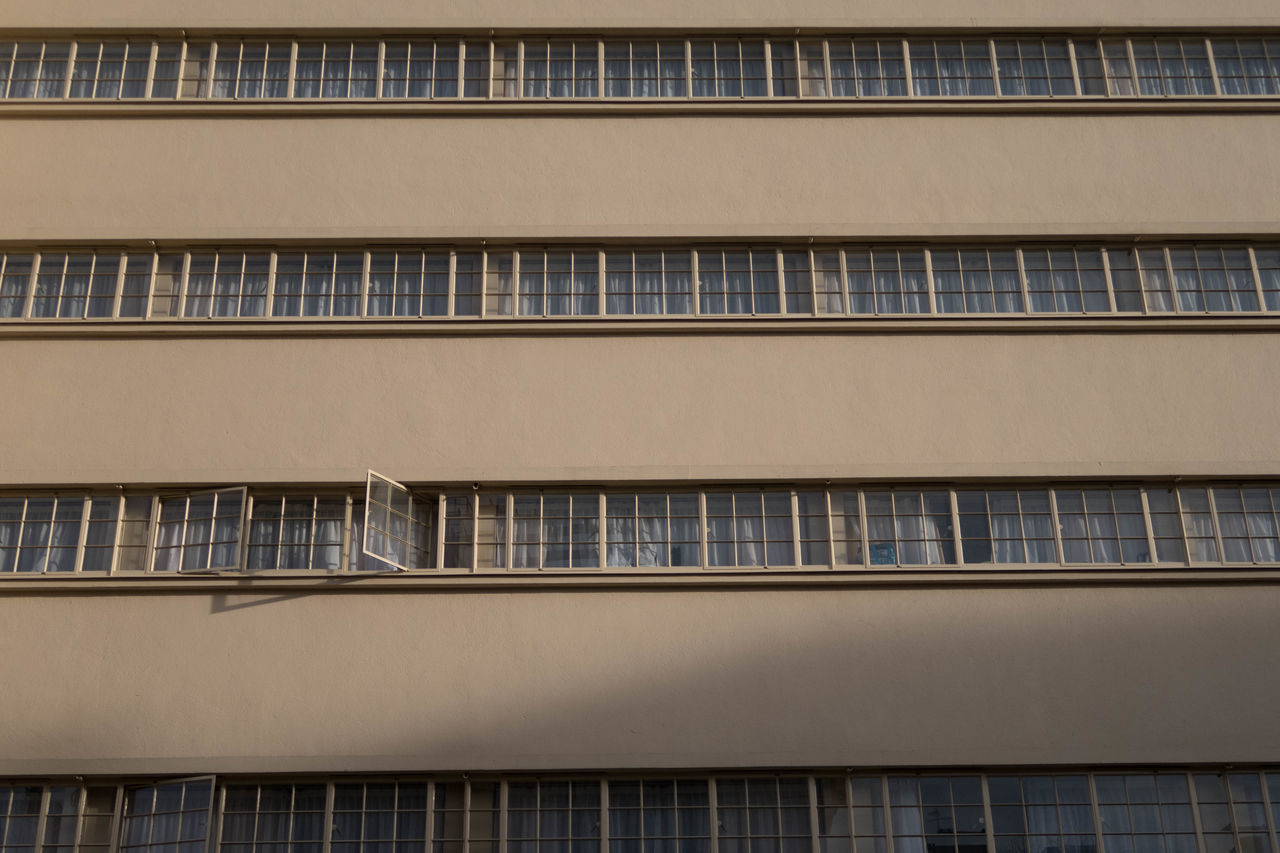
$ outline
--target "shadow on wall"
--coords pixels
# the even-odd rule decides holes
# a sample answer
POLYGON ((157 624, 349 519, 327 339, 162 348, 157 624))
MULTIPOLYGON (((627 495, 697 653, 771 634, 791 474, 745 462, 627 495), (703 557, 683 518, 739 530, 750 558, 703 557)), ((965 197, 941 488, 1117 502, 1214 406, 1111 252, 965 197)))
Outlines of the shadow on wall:
MULTIPOLYGON (((66 632, 6 634, 6 660, 40 660, 42 679, 5 678, 27 686, 0 694, 0 713, 11 725, 0 737, 0 772, 19 772, 59 761, 63 772, 94 772, 94 763, 112 760, 121 772, 387 771, 760 766, 800 766, 1258 761, 1280 759, 1274 617, 1280 598, 1275 587, 1184 587, 1135 588, 846 589, 426 592, 218 597, 211 620, 201 595, 87 597, 66 632)), ((66 613, 67 598, 50 598, 50 613, 66 613)))

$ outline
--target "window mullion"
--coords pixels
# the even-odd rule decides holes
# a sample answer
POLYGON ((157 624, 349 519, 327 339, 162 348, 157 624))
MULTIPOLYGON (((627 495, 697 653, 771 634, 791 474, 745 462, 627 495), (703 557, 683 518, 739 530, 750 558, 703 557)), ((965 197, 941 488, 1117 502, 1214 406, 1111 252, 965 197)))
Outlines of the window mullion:
POLYGON ((41 802, 37 819, 36 835, 32 849, 33 853, 42 853, 44 839, 51 795, 52 785, 42 785, 41 790, 41 802))
POLYGON ((1221 95, 1221 87, 1213 49, 1210 38, 1206 37, 1203 40, 1212 81, 1214 95, 1221 95))
MULTIPOLYGON (((1137 65, 1131 38, 1123 38, 1129 65, 1130 80, 1134 97, 1140 97, 1141 94, 1137 72, 1137 65)), ((1103 70, 1104 75, 1109 76, 1108 62, 1107 62, 1105 46, 1102 46, 1100 52, 1102 58, 1103 70)), ((1163 78, 1160 85, 1163 89, 1163 78)))
POLYGON ((810 836, 810 853, 821 853, 819 837, 821 833, 817 801, 817 788, 815 776, 808 773, 807 778, 808 789, 810 836))
POLYGON ((853 312, 852 298, 849 292, 849 281, 847 271, 846 251, 842 248, 836 251, 839 265, 841 303, 844 315, 849 317, 853 312))
MULTIPOLYGON (((119 256, 120 261, 117 273, 115 289, 112 300, 112 305, 109 316, 113 319, 118 319, 120 306, 123 292, 129 256, 127 251, 122 250, 119 256)), ((90 295, 92 292, 92 282, 90 288, 90 295)))
POLYGON ((287 82, 286 99, 290 99, 294 98, 295 92, 296 70, 298 51, 298 44, 297 40, 290 40, 290 54, 288 75, 287 82))
POLYGON ((699 490, 698 495, 700 563, 704 571, 709 567, 709 555, 706 504, 706 497, 705 490, 699 490))
POLYGON ((514 568, 514 540, 515 536, 514 519, 514 495, 511 491, 507 491, 505 505, 505 529, 506 535, 504 564, 508 572, 512 572, 514 568))
MULTIPOLYGON (((911 63, 910 48, 909 42, 905 37, 901 41, 901 47, 903 55, 904 77, 904 82, 907 97, 914 97, 915 95, 911 63)), ((855 72, 857 67, 856 50, 856 44, 854 60, 855 72)), ((877 52, 879 55, 879 44, 877 44, 877 52)), ((883 76, 883 70, 881 72, 883 76)))
POLYGON ((1269 310, 1266 305, 1265 298, 1265 294, 1262 285, 1260 271, 1257 263, 1256 254, 1253 246, 1248 246, 1247 250, 1251 268, 1251 272, 1255 287, 1256 296, 1258 300, 1259 311, 1265 312, 1269 310))
MULTIPOLYGON (((1104 278, 1107 289, 1108 298, 1110 313, 1114 314, 1119 312, 1116 297, 1113 277, 1109 260, 1109 251, 1106 247, 1102 247, 1101 252, 1104 278)), ((1139 282, 1139 292, 1141 295, 1141 286, 1139 282)))
POLYGON ((1070 66, 1073 80, 1074 94, 1077 96, 1083 96, 1084 94, 1081 84, 1077 58, 1075 48, 1075 41, 1072 37, 1067 39, 1068 55, 1068 59, 1070 66))
POLYGON ((867 516, 865 494, 863 488, 858 488, 857 493, 862 559, 863 569, 870 569, 870 542, 869 531, 867 527, 867 516))
POLYGON ((710 834, 709 849, 714 853, 719 850, 718 837, 719 828, 716 778, 713 774, 708 780, 708 790, 710 834))
POLYGON ((1066 562, 1065 555, 1065 548, 1062 539, 1062 535, 1056 499, 1056 489, 1049 487, 1049 502, 1052 528, 1052 532, 1058 563, 1063 566, 1066 562))
MULTIPOLYGON (((804 564, 801 553, 801 543, 797 489, 789 489, 789 502, 791 517, 791 526, 793 545, 793 555, 794 565, 798 567, 804 564)), ((768 541, 767 531, 762 529, 762 533, 765 537, 765 546, 767 555, 768 541)), ((767 511, 766 509, 764 521, 765 528, 767 528, 767 511)))
POLYGON ((1159 563, 1156 542, 1154 532, 1154 527, 1151 516, 1149 506, 1148 490, 1145 486, 1139 488, 1140 499, 1144 520, 1150 556, 1152 565, 1159 563))
MULTIPOLYGON (((1002 83, 998 70, 998 61, 994 38, 986 38, 994 93, 997 98, 1002 97, 1002 83)), ((1022 72, 1020 45, 1017 45, 1019 66, 1019 72, 1022 72)), ((965 62, 963 45, 961 49, 962 63, 965 62)), ((1048 61, 1046 57, 1046 74, 1048 74, 1047 67, 1048 61)), ((1049 96, 1052 97, 1052 91, 1049 96)))
MULTIPOLYGON (((964 560, 959 516, 958 511, 958 500, 955 488, 947 488, 950 510, 950 515, 953 526, 953 537, 956 561, 955 565, 962 568, 965 564, 964 560)), ((986 491, 984 487, 984 496, 986 491)))
POLYGON ((1022 249, 1021 247, 1015 247, 1014 251, 1021 290, 1023 302, 1023 313, 1028 315, 1032 313, 1032 308, 1029 296, 1029 289, 1022 249))
MULTIPOLYGON (((932 249, 925 247, 923 251, 925 266, 926 283, 929 302, 929 314, 939 314, 936 302, 934 276, 932 264, 932 249)), ((872 282, 873 291, 875 288, 875 276, 873 263, 872 282)), ((899 270, 901 275, 901 254, 899 250, 899 270)), ((905 293, 904 295, 904 311, 905 309, 905 293)), ((904 290, 906 285, 902 285, 904 290)), ((872 294, 874 299, 876 294, 872 294)))
POLYGON ((333 817, 334 813, 335 784, 329 781, 326 785, 325 805, 324 809, 325 817, 324 823, 325 831, 322 843, 322 849, 321 853, 331 853, 331 842, 334 825, 333 817))
POLYGON ((1193 829, 1198 843, 1198 849, 1202 851, 1207 850, 1200 812, 1197 792, 1192 774, 1184 773, 1189 795, 1188 798, 1192 816, 1193 829))
POLYGON ((434 565, 435 570, 442 570, 444 566, 445 534, 446 522, 446 508, 447 496, 442 492, 437 495, 435 514, 436 524, 434 565))
POLYGON ((1089 787, 1091 815, 1094 829, 1096 849, 1100 851, 1105 849, 1104 845, 1105 841, 1102 830, 1102 824, 1098 796, 1097 796, 1095 775, 1091 771, 1087 776, 1087 783, 1089 787))
POLYGON ((1191 566, 1193 562, 1192 557, 1192 550, 1190 546, 1187 528, 1181 500, 1180 487, 1175 483, 1172 488, 1174 499, 1174 504, 1177 514, 1179 528, 1181 532, 1184 549, 1185 560, 1187 565, 1191 566))
POLYGON ((22 315, 24 319, 31 319, 35 293, 39 270, 42 259, 42 254, 39 250, 32 254, 32 266, 29 275, 27 288, 22 315))
MULTIPOLYGON (((1218 562, 1224 564, 1228 563, 1228 561, 1221 534, 1221 529, 1216 509, 1216 502, 1214 496, 1214 489, 1205 485, 1205 491, 1213 527, 1213 531, 1218 551, 1218 562)), ((1247 526, 1247 513, 1245 516, 1247 526)))
POLYGON ((82 498, 81 521, 77 539, 76 550, 73 568, 73 573, 79 574, 82 570, 85 547, 90 516, 90 508, 93 502, 92 494, 82 498))
MULTIPOLYGON (((699 251, 692 249, 690 251, 691 275, 692 306, 694 316, 700 316, 701 286, 698 262, 699 251)), ((665 257, 664 259, 664 270, 665 268, 665 257)))

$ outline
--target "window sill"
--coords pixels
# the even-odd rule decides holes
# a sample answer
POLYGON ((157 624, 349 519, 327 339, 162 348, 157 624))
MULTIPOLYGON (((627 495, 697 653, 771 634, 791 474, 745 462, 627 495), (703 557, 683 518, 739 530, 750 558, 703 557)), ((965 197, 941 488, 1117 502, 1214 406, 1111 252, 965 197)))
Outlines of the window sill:
POLYGON ((604 573, 583 572, 512 574, 317 574, 264 573, 248 576, 237 573, 213 573, 172 577, 122 575, 109 577, 21 576, 10 575, 0 578, 0 595, 157 593, 185 594, 286 592, 296 594, 341 593, 435 592, 439 593, 497 591, 512 592, 653 590, 657 589, 860 588, 1019 587, 1062 587, 1172 585, 1280 585, 1280 566, 1147 569, 1127 567, 1088 567, 1041 569, 1011 564, 1001 567, 858 569, 848 571, 768 570, 713 570, 682 574, 604 573))
POLYGON ((112 118, 157 117, 302 117, 401 116, 474 117, 655 116, 686 115, 708 116, 777 115, 830 116, 865 115, 1135 114, 1280 113, 1280 98, 1269 96, 1236 97, 1068 98, 978 96, 865 99, 799 99, 719 100, 683 99, 485 100, 419 101, 376 100, 360 101, 293 100, 215 101, 138 101, 0 100, 0 116, 112 118))

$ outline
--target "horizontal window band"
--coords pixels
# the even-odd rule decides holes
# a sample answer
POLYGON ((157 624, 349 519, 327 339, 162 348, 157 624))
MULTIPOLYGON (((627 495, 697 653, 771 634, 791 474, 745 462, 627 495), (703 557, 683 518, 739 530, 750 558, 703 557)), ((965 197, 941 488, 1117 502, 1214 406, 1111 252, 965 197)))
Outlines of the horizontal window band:
POLYGON ((442 575, 693 574, 918 571, 1074 571, 1086 567, 1123 567, 1129 570, 1262 567, 1280 569, 1280 483, 1155 483, 1120 485, 1045 482, 962 486, 901 484, 791 485, 565 486, 463 489, 403 485, 370 471, 365 489, 337 488, 315 491, 271 486, 95 492, 73 489, 0 495, 0 577, 170 577, 193 573, 312 573, 319 577, 421 572, 442 575))
POLYGON ((1123 116, 1272 115, 1280 111, 1280 98, 1223 97, 1215 98, 1172 97, 1161 99, 1119 98, 1102 99, 992 98, 940 99, 706 101, 693 99, 653 101, 597 101, 573 100, 542 102, 510 101, 296 101, 125 101, 121 102, 0 100, 0 118, 75 118, 92 119, 163 118, 205 120, 251 118, 266 119, 395 117, 476 118, 510 119, 514 118, 649 117, 655 120, 683 117, 793 116, 798 117, 921 116, 1123 116))
POLYGON ((424 319, 752 318, 1091 317, 1280 316, 1280 243, 1070 243, 914 246, 888 242, 878 245, 741 245, 665 247, 653 244, 561 247, 385 246, 158 250, 49 248, 0 254, 0 320, 160 321, 330 318, 395 320, 424 319))
POLYGON ((696 100, 1029 97, 1280 97, 1280 34, 1245 31, 1172 35, 951 34, 894 36, 873 34, 773 37, 732 33, 510 37, 489 39, 439 34, 327 39, 256 36, 173 40, 113 35, 94 39, 0 41, 0 98, 24 100, 386 100, 696 100))
POLYGON ((920 853, 943 850, 1000 853, 1023 851, 1218 853, 1271 853, 1279 839, 1275 818, 1280 811, 1280 769, 1266 766, 1202 765, 1153 768, 1111 767, 897 770, 726 770, 718 772, 562 773, 235 777, 213 775, 125 781, 89 778, 0 782, 0 815, 17 847, 30 853, 63 853, 75 850, 121 853, 158 848, 182 853, 271 851, 281 853, 555 853, 812 853, 920 853))

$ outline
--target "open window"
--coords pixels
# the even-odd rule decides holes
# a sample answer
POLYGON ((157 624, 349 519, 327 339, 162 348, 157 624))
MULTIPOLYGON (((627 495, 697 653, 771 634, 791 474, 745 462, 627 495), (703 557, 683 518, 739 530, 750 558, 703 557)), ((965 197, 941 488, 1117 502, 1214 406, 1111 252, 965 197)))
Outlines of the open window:
POLYGON ((363 554, 400 571, 435 568, 431 554, 434 537, 431 533, 439 499, 432 495, 420 494, 401 484, 369 470, 366 491, 363 554))
POLYGON ((157 784, 125 787, 124 806, 118 849, 121 853, 207 853, 211 826, 214 786, 214 777, 208 776, 173 780, 157 784))
POLYGON ((240 569, 241 561, 244 516, 247 500, 247 487, 160 497, 153 566, 155 572, 192 573, 240 569))

